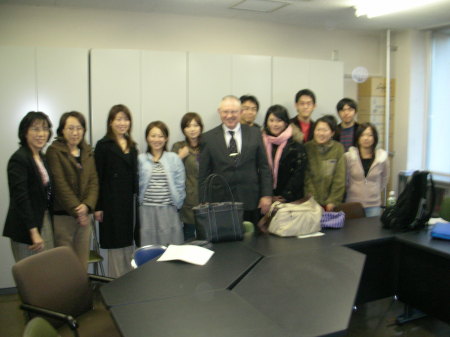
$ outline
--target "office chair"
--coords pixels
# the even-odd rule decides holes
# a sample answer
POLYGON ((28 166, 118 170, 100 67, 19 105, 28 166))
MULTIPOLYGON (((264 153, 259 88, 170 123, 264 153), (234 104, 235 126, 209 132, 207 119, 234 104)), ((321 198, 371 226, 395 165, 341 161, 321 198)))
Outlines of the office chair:
MULTIPOLYGON (((68 247, 57 247, 26 258, 15 264, 12 269, 14 279, 22 302, 21 309, 26 310, 30 317, 38 315, 48 317, 53 326, 58 329, 58 333, 62 336, 91 337, 120 336, 109 312, 105 307, 93 307, 93 293, 87 273, 72 249, 68 247)), ((94 275, 89 275, 91 279, 101 282, 107 282, 113 279, 94 275)))
POLYGON ((441 204, 440 209, 439 216, 445 220, 448 221, 450 221, 450 197, 445 197, 447 198, 444 198, 441 204))
POLYGON ((91 222, 92 236, 92 248, 89 253, 88 264, 93 264, 93 270, 94 274, 99 275, 99 270, 101 276, 105 276, 105 273, 103 265, 103 258, 100 253, 100 247, 98 241, 96 229, 94 222, 91 222))
POLYGON ((147 245, 136 249, 133 254, 131 264, 133 268, 137 268, 143 264, 158 257, 163 254, 167 247, 159 245, 147 245))
POLYGON ((357 202, 350 202, 346 203, 342 203, 340 206, 336 207, 336 211, 343 211, 345 214, 345 218, 348 219, 354 219, 361 218, 365 217, 365 214, 364 209, 361 203, 357 202))
POLYGON ((41 317, 35 317, 27 323, 22 337, 60 337, 56 329, 46 320, 41 317))

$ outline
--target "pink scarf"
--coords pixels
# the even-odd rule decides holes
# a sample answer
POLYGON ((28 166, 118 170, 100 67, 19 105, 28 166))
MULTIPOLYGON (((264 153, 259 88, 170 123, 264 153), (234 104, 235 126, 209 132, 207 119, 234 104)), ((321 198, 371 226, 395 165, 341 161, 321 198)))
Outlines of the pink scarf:
POLYGON ((262 135, 266 151, 268 162, 273 174, 273 189, 275 189, 277 185, 277 180, 279 165, 279 163, 283 150, 286 145, 288 140, 292 135, 292 128, 290 124, 278 137, 267 135, 264 131, 262 135), (274 161, 272 158, 272 144, 278 145, 275 156, 274 161))

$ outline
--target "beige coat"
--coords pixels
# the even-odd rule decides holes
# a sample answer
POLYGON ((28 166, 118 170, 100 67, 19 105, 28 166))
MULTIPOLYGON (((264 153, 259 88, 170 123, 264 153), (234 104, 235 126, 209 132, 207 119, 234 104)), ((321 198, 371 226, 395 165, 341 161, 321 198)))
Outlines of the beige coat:
POLYGON ((92 148, 83 140, 79 147, 81 150, 81 167, 75 158, 71 155, 68 147, 62 138, 58 138, 51 144, 46 153, 47 159, 53 176, 55 193, 54 210, 56 212, 64 211, 76 218, 75 208, 81 204, 87 205, 91 212, 95 209, 99 191, 98 180, 92 148))
POLYGON ((346 202, 361 202, 364 208, 371 207, 381 206, 381 193, 386 187, 388 181, 390 169, 388 155, 386 151, 381 149, 376 150, 375 154, 375 158, 366 177, 364 175, 364 170, 361 161, 358 149, 355 147, 350 147, 348 152, 345 153, 347 172, 347 191, 346 202))

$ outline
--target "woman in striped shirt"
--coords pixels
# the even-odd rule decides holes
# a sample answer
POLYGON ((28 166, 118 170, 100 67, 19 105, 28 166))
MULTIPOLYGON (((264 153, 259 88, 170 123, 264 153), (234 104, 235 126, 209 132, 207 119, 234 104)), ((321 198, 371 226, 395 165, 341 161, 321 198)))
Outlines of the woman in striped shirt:
POLYGON ((179 216, 178 211, 182 206, 185 198, 185 170, 182 162, 178 155, 172 152, 167 152, 167 144, 169 133, 167 126, 162 121, 156 121, 149 124, 146 129, 145 135, 148 145, 146 153, 139 155, 139 202, 141 245, 159 244, 163 245, 174 244, 181 244, 183 241, 183 226, 179 216))

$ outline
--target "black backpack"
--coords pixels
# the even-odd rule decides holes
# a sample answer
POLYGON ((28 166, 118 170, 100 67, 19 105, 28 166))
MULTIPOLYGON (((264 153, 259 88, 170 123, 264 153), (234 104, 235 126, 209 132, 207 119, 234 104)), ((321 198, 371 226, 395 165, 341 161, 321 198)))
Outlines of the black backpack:
POLYGON ((399 196, 397 202, 394 206, 387 207, 381 216, 381 220, 384 228, 391 229, 395 231, 404 231, 422 229, 428 221, 431 216, 435 203, 435 191, 434 184, 431 173, 427 171, 415 171, 399 196), (428 187, 430 181, 430 190, 428 187))

